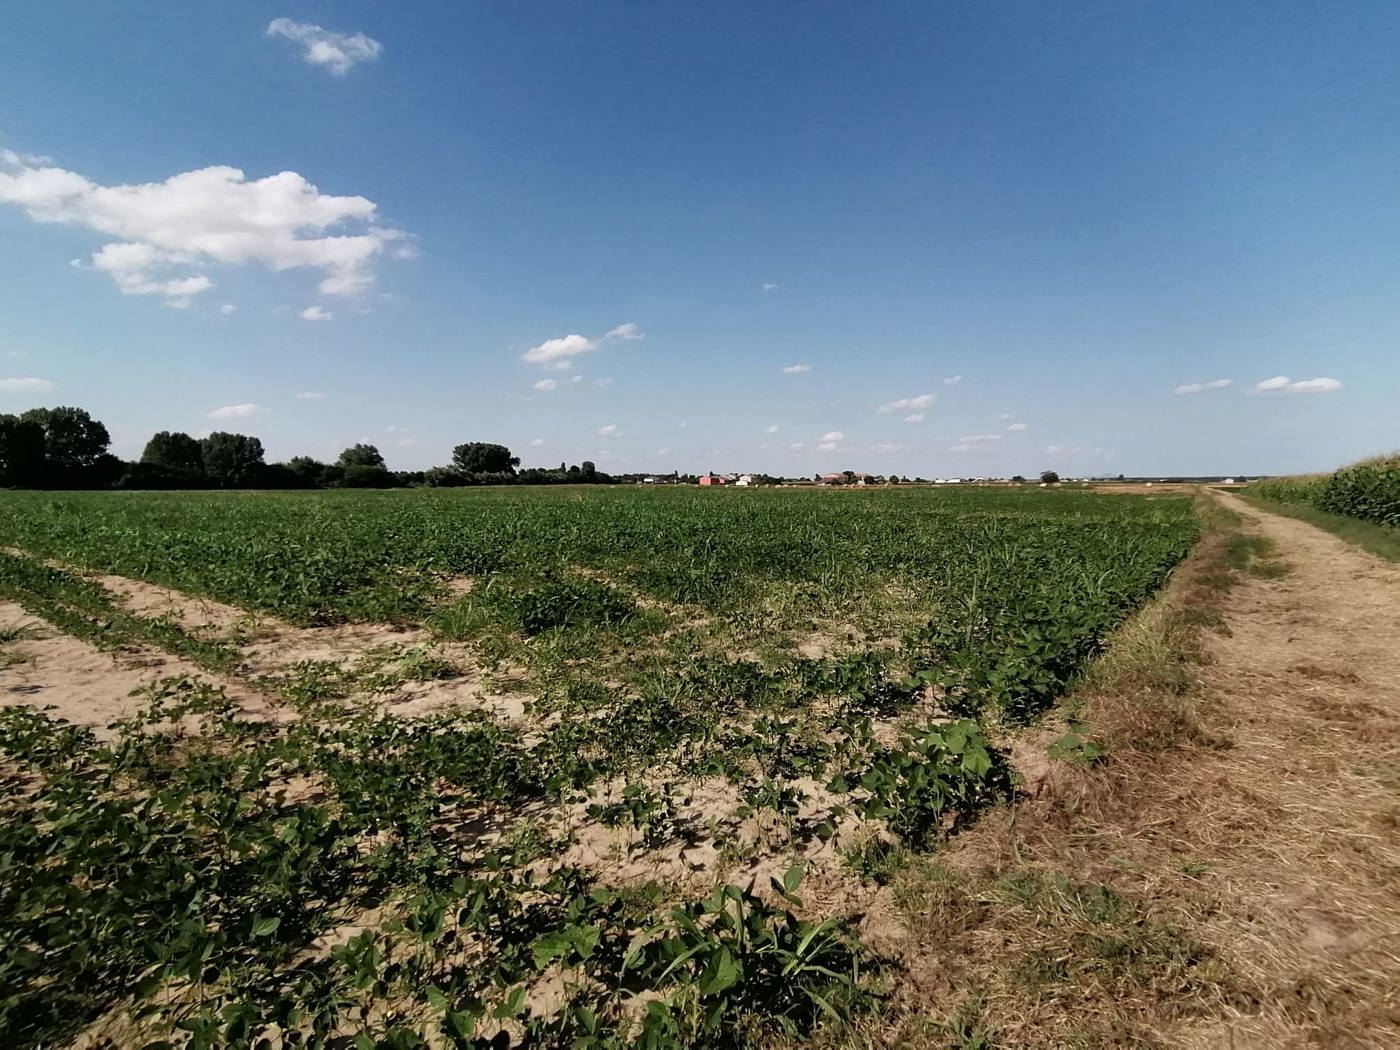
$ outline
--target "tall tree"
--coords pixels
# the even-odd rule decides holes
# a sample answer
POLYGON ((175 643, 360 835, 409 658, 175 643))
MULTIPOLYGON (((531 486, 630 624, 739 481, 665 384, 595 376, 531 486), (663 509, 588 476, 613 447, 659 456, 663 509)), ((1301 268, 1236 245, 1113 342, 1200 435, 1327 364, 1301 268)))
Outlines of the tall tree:
POLYGON ((453 466, 458 470, 469 473, 512 473, 520 462, 519 457, 514 457, 506 446, 491 443, 471 442, 456 446, 453 451, 453 466))
POLYGON ((139 461, 175 471, 204 474, 204 465, 200 442, 186 433, 163 431, 155 434, 148 442, 139 461))
POLYGON ((228 488, 249 487, 257 483, 264 460, 264 450, 258 437, 216 431, 201 441, 201 452, 206 473, 214 484, 228 488))
POLYGON ((39 408, 28 410, 20 416, 21 421, 36 423, 43 429, 45 440, 45 455, 47 462, 61 473, 68 474, 92 467, 105 452, 110 444, 110 436, 105 426, 80 408, 63 406, 54 408, 39 408))
POLYGON ((358 443, 342 451, 336 463, 342 467, 364 467, 385 468, 384 458, 375 445, 364 443, 358 443))
POLYGON ((13 415, 0 415, 0 485, 22 487, 36 486, 42 483, 45 463, 45 431, 39 423, 13 415))

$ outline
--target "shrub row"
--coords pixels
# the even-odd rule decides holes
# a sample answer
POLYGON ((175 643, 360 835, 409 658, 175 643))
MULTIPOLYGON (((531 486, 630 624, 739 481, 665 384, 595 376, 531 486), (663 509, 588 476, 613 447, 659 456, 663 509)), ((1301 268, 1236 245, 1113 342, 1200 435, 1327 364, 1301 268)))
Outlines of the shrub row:
POLYGON ((1260 496, 1280 502, 1308 504, 1322 510, 1388 526, 1400 526, 1400 454, 1363 461, 1341 469, 1330 475, 1313 475, 1272 479, 1258 483, 1254 489, 1260 496))

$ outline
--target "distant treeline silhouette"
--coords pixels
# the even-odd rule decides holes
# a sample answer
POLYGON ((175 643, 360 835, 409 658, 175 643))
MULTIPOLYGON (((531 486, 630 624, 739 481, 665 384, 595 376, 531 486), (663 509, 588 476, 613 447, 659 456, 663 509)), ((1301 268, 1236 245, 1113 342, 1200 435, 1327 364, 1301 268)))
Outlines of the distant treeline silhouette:
POLYGON ((455 487, 488 484, 609 484, 618 480, 597 470, 592 462, 547 469, 519 469, 520 460, 503 444, 470 441, 454 447, 449 465, 418 471, 390 471, 377 447, 362 442, 345 449, 332 464, 301 455, 284 462, 267 463, 261 441, 254 436, 219 431, 198 439, 183 432, 161 431, 151 437, 138 461, 125 461, 111 454, 109 430, 82 408, 64 407, 31 409, 19 415, 0 415, 0 487, 45 489, 238 489, 261 488, 294 489, 341 488, 455 487))

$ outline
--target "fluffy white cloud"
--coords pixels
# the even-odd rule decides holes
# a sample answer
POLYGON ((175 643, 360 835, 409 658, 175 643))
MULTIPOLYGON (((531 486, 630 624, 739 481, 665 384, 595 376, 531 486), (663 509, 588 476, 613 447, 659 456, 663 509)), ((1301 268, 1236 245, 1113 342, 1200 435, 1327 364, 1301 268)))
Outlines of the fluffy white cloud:
POLYGON ((287 18, 277 18, 270 22, 266 30, 267 36, 285 38, 303 46, 302 57, 307 63, 323 68, 335 75, 343 75, 358 63, 377 59, 383 51, 382 43, 362 33, 349 34, 327 30, 316 24, 295 22, 287 18))
POLYGON ((237 307, 233 304, 225 303, 219 307, 219 313, 224 316, 229 316, 236 312, 237 307))
POLYGON ((778 424, 772 424, 765 428, 765 433, 770 434, 774 434, 778 433, 780 428, 778 424))
POLYGON ((1226 388, 1232 385, 1232 379, 1218 379, 1216 380, 1185 384, 1175 387, 1173 393, 1177 395, 1188 395, 1200 393, 1207 391, 1226 388))
POLYGON ((820 440, 825 443, 838 442, 844 439, 844 433, 839 431, 832 431, 826 433, 821 436, 820 440))
POLYGON ((1330 393, 1342 389, 1343 384, 1334 378, 1322 377, 1306 380, 1293 380, 1286 376, 1276 376, 1260 382, 1252 389, 1250 393, 1263 394, 1305 394, 1330 393))
POLYGON ((250 417, 266 413, 268 410, 254 403, 242 403, 218 408, 207 413, 208 418, 215 419, 234 419, 250 417))
POLYGON ((333 318, 333 314, 319 305, 313 305, 302 310, 299 316, 304 320, 316 322, 328 321, 333 318))
POLYGON ((57 384, 47 379, 34 377, 0 378, 0 392, 9 393, 41 393, 54 390, 57 384))
POLYGON ((943 382, 946 385, 958 385, 964 378, 960 375, 955 375, 944 379, 943 382))
POLYGON ((49 166, 23 166, 14 171, 0 170, 0 202, 18 205, 36 222, 81 226, 117 239, 91 254, 92 266, 108 274, 125 294, 164 296, 178 306, 215 285, 206 274, 188 274, 190 268, 217 264, 240 265, 258 263, 276 272, 305 267, 321 271, 320 292, 333 295, 355 295, 373 282, 371 263, 389 243, 406 238, 404 232, 376 225, 376 204, 361 196, 327 196, 297 173, 289 171, 250 181, 236 167, 216 166, 180 173, 158 183, 102 186, 66 169, 49 166), (345 230, 347 222, 360 225, 359 233, 345 230), (169 275, 170 268, 182 268, 186 273, 169 275))
POLYGON ((930 407, 936 399, 936 395, 929 393, 895 400, 879 406, 878 411, 884 413, 900 411, 921 410, 930 407))
POLYGON ((811 366, 804 364, 792 364, 781 369, 784 374, 794 375, 806 373, 811 371, 811 366))
POLYGON ((302 391, 295 395, 298 400, 321 400, 327 397, 325 393, 317 391, 302 391))
POLYGON ((619 340, 630 342, 640 340, 645 337, 636 323, 629 322, 616 326, 598 339, 575 333, 547 340, 536 346, 531 347, 521 356, 521 360, 533 364, 538 364, 550 369, 566 369, 574 367, 573 358, 598 350, 606 341, 619 340))
POLYGON ((1006 427, 1007 432, 1023 432, 1027 430, 1028 426, 1027 424, 1018 422, 1019 423, 1013 423, 1006 427))
POLYGON ((905 416, 903 421, 906 423, 919 423, 925 421, 925 413, 920 412, 916 413, 912 413, 905 416))
POLYGON ((768 293, 776 290, 780 287, 777 283, 771 282, 765 282, 760 287, 763 292, 768 293))
POLYGON ((540 380, 533 384, 534 389, 545 391, 549 391, 555 389, 558 385, 557 381, 551 378, 546 378, 540 380))
POLYGON ((622 436, 622 432, 616 424, 609 424, 599 428, 596 432, 599 436, 612 438, 622 436))
POLYGON ((529 444, 534 447, 538 447, 544 445, 545 441, 541 438, 535 438, 530 441, 529 444))

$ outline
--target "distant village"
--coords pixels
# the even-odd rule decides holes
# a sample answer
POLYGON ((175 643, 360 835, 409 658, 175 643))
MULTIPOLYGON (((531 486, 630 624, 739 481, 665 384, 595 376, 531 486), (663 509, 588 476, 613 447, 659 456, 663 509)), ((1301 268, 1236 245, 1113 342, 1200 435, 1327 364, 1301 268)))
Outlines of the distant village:
POLYGON ((1053 471, 1047 471, 1032 479, 1019 475, 1009 477, 976 476, 923 478, 895 474, 881 475, 845 470, 803 477, 778 477, 762 473, 727 473, 639 475, 622 475, 616 480, 645 485, 697 485, 701 487, 736 487, 786 486, 859 487, 905 485, 1032 485, 1081 484, 1140 484, 1146 486, 1157 484, 1240 484, 1257 478, 1242 475, 1182 476, 1100 476, 1062 477, 1053 471))

